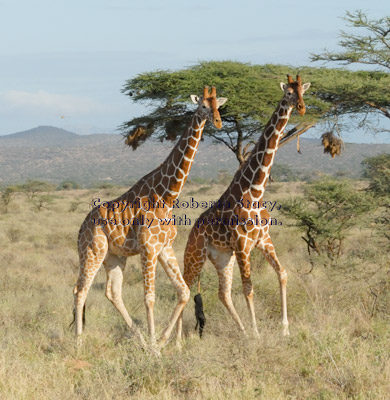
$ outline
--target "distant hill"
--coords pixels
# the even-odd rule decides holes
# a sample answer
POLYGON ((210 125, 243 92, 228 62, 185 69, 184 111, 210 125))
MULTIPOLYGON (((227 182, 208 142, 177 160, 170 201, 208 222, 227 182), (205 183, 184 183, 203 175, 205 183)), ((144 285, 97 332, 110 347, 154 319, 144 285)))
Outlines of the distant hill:
MULTIPOLYGON (((57 183, 67 180, 73 180, 83 185, 87 185, 98 181, 106 181, 119 184, 128 184, 135 181, 159 165, 167 156, 173 144, 148 141, 135 152, 125 146, 121 135, 107 134, 80 135, 61 129, 48 126, 41 126, 30 130, 0 137, 0 184, 25 181, 29 179, 36 179, 50 181, 57 183)), ((351 177, 359 177, 361 173, 361 162, 364 158, 390 151, 390 145, 362 144, 347 144, 341 156, 331 160, 330 155, 324 155, 319 140, 301 139, 301 155, 296 152, 295 143, 290 143, 280 149, 277 154, 275 165, 286 166, 301 178, 313 176, 320 173, 341 174, 351 177)), ((209 179, 217 177, 219 171, 224 170, 232 174, 236 171, 238 164, 232 152, 222 144, 215 144, 207 138, 200 146, 190 177, 209 179)))
POLYGON ((38 147, 39 146, 63 146, 77 139, 80 135, 58 128, 53 127, 49 126, 40 126, 29 130, 2 136, 0 136, 0 143, 3 144, 3 141, 8 141, 12 146, 17 145, 26 146, 30 145, 38 147))

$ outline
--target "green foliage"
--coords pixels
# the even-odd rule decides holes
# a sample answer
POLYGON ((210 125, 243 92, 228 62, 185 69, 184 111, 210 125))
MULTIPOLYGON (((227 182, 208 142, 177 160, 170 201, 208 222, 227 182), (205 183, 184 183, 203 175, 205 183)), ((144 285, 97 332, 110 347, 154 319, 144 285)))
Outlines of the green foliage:
MULTIPOLYGON (((143 102, 153 107, 152 111, 147 115, 133 119, 122 124, 121 129, 126 136, 140 126, 145 129, 139 141, 140 144, 152 135, 162 140, 173 140, 184 131, 193 113, 194 106, 190 100, 190 94, 201 94, 205 85, 216 86, 218 97, 227 97, 228 101, 220 111, 223 122, 223 128, 218 131, 210 124, 206 125, 204 134, 212 137, 228 146, 236 155, 239 160, 246 153, 242 143, 247 142, 255 135, 260 133, 275 109, 282 96, 279 81, 286 81, 286 74, 293 74, 298 71, 294 68, 281 65, 253 65, 229 61, 211 61, 202 63, 177 71, 157 71, 141 74, 132 79, 128 80, 122 91, 136 102, 143 102)), ((308 109, 306 116, 302 118, 294 115, 290 120, 291 124, 315 121, 330 108, 330 104, 307 93, 305 99, 308 109)), ((307 76, 303 73, 303 81, 308 81, 307 76)))
POLYGON ((363 176, 369 179, 370 183, 369 190, 373 192, 376 195, 382 196, 385 195, 390 195, 390 154, 380 154, 380 155, 373 157, 368 158, 362 162, 364 169, 363 176))
POLYGON ((34 199, 35 196, 36 198, 37 193, 48 192, 55 190, 56 186, 53 184, 46 182, 36 180, 32 180, 20 185, 18 185, 19 190, 27 195, 30 200, 34 199))
POLYGON ((215 183, 218 183, 224 185, 229 185, 231 182, 233 178, 232 174, 228 171, 226 170, 219 170, 218 173, 216 180, 215 178, 215 183))
POLYGON ((369 179, 370 184, 368 190, 372 192, 376 197, 377 202, 380 207, 380 215, 375 218, 375 222, 377 231, 381 237, 386 239, 385 245, 389 246, 390 244, 390 186, 390 154, 381 154, 375 157, 371 157, 362 162, 364 169, 363 176, 369 179))
MULTIPOLYGON (((142 127, 136 144, 139 145, 152 136, 162 140, 174 140, 185 130, 193 113, 194 106, 190 100, 190 94, 200 94, 205 85, 216 86, 218 96, 228 98, 227 102, 220 110, 223 126, 221 130, 216 130, 211 124, 207 124, 203 134, 225 144, 233 152, 241 163, 248 154, 245 144, 251 142, 262 130, 271 116, 282 95, 279 85, 279 81, 286 81, 286 73, 295 74, 298 68, 282 65, 254 65, 230 61, 207 61, 178 71, 158 71, 143 73, 127 81, 122 91, 136 102, 146 103, 151 109, 150 113, 123 123, 121 127, 124 136, 134 133, 137 128, 142 127)), ((357 114, 361 117, 356 119, 357 123, 372 129, 371 119, 364 118, 369 114, 390 117, 387 110, 390 102, 390 74, 379 71, 351 71, 343 69, 304 67, 299 69, 304 82, 311 82, 311 87, 305 95, 307 111, 303 118, 293 114, 285 134, 296 129, 305 131, 312 124, 342 115, 357 114)))
POLYGON ((115 185, 111 183, 107 182, 97 182, 92 185, 91 184, 91 188, 98 189, 109 189, 114 188, 115 185))
POLYGON ((37 196, 33 199, 33 203, 35 207, 36 211, 40 212, 41 211, 44 209, 48 209, 48 206, 53 203, 53 202, 55 198, 54 196, 48 194, 42 195, 42 194, 37 196))
POLYGON ((381 209, 380 216, 378 216, 375 220, 376 227, 378 231, 379 235, 386 239, 386 245, 390 247, 390 196, 387 196, 382 199, 381 204, 381 209))
POLYGON ((295 226, 299 227, 306 234, 302 238, 307 244, 307 248, 310 256, 312 249, 319 254, 323 252, 331 259, 339 257, 342 250, 342 243, 346 236, 348 230, 355 225, 357 221, 357 217, 372 209, 375 205, 370 195, 362 191, 357 191, 351 183, 345 180, 334 180, 326 178, 308 185, 305 189, 303 198, 295 198, 283 204, 282 213, 290 217, 295 220, 295 226))
POLYGON ((326 50, 321 54, 312 54, 312 61, 318 61, 335 62, 339 64, 362 64, 375 67, 375 71, 360 71, 356 72, 357 80, 329 82, 328 88, 324 88, 318 92, 320 98, 326 101, 333 101, 337 104, 335 109, 339 114, 350 113, 364 113, 363 118, 359 119, 358 123, 372 129, 373 125, 366 118, 368 114, 375 114, 383 117, 390 118, 390 111, 389 107, 390 99, 389 89, 390 77, 388 72, 390 68, 390 17, 385 17, 375 20, 370 20, 364 12, 359 10, 352 12, 347 12, 344 19, 350 27, 359 30, 359 34, 342 32, 339 44, 344 50, 340 52, 331 52, 326 50))
POLYGON ((7 186, 1 190, 1 201, 3 212, 6 213, 8 212, 8 208, 9 204, 11 201, 12 197, 16 194, 18 190, 17 186, 7 186))
POLYGON ((360 10, 352 12, 346 12, 344 19, 349 27, 356 28, 365 32, 365 34, 354 34, 343 31, 340 33, 341 39, 338 44, 345 50, 338 52, 331 52, 326 50, 323 54, 312 55, 312 61, 328 61, 337 62, 345 64, 351 64, 355 63, 378 66, 386 69, 390 69, 390 17, 385 17, 375 20, 370 20, 364 12, 360 10))
POLYGON ((80 186, 77 182, 70 180, 65 180, 67 181, 62 181, 57 188, 57 190, 64 190, 79 189, 80 187, 80 186))
POLYGON ((272 168, 272 178, 274 181, 283 182, 295 181, 299 180, 299 178, 297 174, 290 168, 287 165, 283 164, 274 164, 272 168))

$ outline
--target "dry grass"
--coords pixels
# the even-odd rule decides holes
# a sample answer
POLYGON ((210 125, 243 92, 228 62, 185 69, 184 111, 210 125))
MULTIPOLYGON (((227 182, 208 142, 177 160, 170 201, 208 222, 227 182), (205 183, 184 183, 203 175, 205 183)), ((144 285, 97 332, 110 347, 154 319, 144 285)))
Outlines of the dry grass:
MULTIPOLYGON (((289 271, 288 297, 291 337, 281 337, 279 293, 276 275, 258 253, 253 255, 253 277, 256 295, 255 299, 260 338, 242 337, 217 298, 217 278, 212 266, 207 264, 202 275, 202 284, 207 322, 204 339, 200 341, 193 331, 195 323, 192 303, 185 310, 184 325, 186 338, 182 351, 178 352, 173 344, 168 345, 159 359, 142 352, 128 332, 123 321, 104 296, 105 271, 99 271, 87 300, 87 324, 82 348, 77 353, 74 337, 68 326, 72 319, 72 289, 78 274, 76 243, 78 229, 89 208, 88 204, 93 197, 109 199, 121 193, 124 189, 110 189, 98 193, 84 190, 61 192, 48 209, 37 212, 24 197, 15 198, 9 207, 10 213, 0 215, 1 230, 0 331, 0 399, 7 399, 155 399, 197 398, 214 399, 388 399, 390 389, 390 364, 389 295, 382 291, 378 299, 371 293, 376 284, 388 274, 389 256, 378 245, 370 224, 354 229, 346 244, 346 254, 334 266, 318 263, 311 274, 304 274, 310 269, 304 243, 294 229, 287 226, 287 221, 271 230, 280 259, 289 271), (77 200, 80 204, 75 208, 72 204, 77 200)), ((128 260, 124 285, 124 299, 130 313, 145 333, 146 324, 139 259, 134 257, 128 260)), ((164 327, 175 303, 175 292, 160 267, 157 282, 156 324, 159 331, 164 327)), ((225 189, 221 186, 206 187, 187 185, 181 199, 213 200, 225 189)), ((280 201, 302 190, 302 184, 296 183, 271 185, 267 200, 280 201)), ((233 294, 235 303, 250 333, 248 313, 236 268, 233 294)), ((180 226, 175 248, 181 263, 189 227, 180 226)), ((186 213, 193 220, 200 212, 194 208, 186 213)), ((271 216, 279 217, 276 211, 271 216)))

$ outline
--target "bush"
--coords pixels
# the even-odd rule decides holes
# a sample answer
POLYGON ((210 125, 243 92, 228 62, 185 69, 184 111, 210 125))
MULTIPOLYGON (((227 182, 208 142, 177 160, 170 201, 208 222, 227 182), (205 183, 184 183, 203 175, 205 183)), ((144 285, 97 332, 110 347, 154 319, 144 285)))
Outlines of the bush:
POLYGON ((271 174, 272 178, 274 181, 283 182, 298 181, 300 179, 299 178, 296 172, 291 169, 291 168, 284 164, 275 164, 272 168, 271 174))
POLYGON ((39 181, 35 180, 31 180, 27 182, 18 186, 18 187, 20 191, 25 193, 29 199, 29 200, 33 200, 37 194, 38 193, 47 192, 47 193, 52 191, 56 189, 55 185, 47 182, 39 181))
POLYGON ((374 202, 369 194, 365 192, 356 190, 352 183, 346 180, 337 180, 326 178, 308 185, 305 189, 303 198, 295 198, 285 202, 281 212, 295 220, 295 226, 299 227, 305 234, 302 238, 307 244, 309 256, 313 250, 319 254, 324 253, 331 259, 339 257, 342 251, 342 243, 346 236, 348 229, 355 225, 358 217, 373 207, 374 202))
POLYGON ((60 184, 57 188, 57 190, 66 190, 79 189, 80 187, 78 183, 74 181, 68 180, 60 183, 60 184))
POLYGON ((369 179, 370 183, 369 190, 373 192, 376 195, 382 196, 385 195, 390 195, 390 154, 382 154, 377 156, 368 158, 362 162, 363 168, 364 168, 363 175, 364 177, 369 179))
POLYGON ((1 196, 0 196, 2 208, 4 213, 7 213, 8 211, 8 207, 11 200, 14 195, 18 190, 19 189, 15 186, 9 186, 4 188, 3 188, 1 192, 1 196))
POLYGON ((369 179, 370 183, 368 190, 372 192, 376 196, 377 202, 380 206, 380 216, 375 219, 377 230, 380 235, 386 239, 387 246, 390 244, 390 236, 389 232, 390 224, 390 154, 382 154, 377 156, 368 158, 362 162, 364 169, 363 176, 369 179))

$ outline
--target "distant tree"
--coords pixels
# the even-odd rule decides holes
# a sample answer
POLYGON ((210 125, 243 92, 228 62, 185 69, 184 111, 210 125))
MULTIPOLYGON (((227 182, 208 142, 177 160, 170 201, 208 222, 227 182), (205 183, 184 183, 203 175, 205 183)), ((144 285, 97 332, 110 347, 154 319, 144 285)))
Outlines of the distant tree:
POLYGON ((55 197, 51 195, 47 194, 44 195, 40 194, 33 199, 33 203, 35 207, 36 211, 40 212, 41 211, 44 209, 48 209, 48 206, 54 202, 55 197))
POLYGON ((62 181, 57 188, 57 190, 66 190, 79 189, 80 187, 78 183, 74 181, 68 180, 64 181, 62 181))
POLYGON ((272 170, 272 179, 273 179, 280 182, 284 182, 295 181, 299 180, 298 177, 297 173, 294 171, 288 166, 284 164, 279 164, 277 163, 273 165, 272 170))
POLYGON ((54 190, 55 190, 56 186, 53 184, 46 182, 34 180, 31 180, 27 182, 18 186, 18 187, 20 191, 25 193, 29 199, 29 200, 33 200, 37 193, 46 192, 50 192, 54 190))
POLYGON ((379 234, 386 239, 387 246, 390 246, 390 154, 382 154, 377 156, 368 158, 362 162, 364 170, 363 171, 363 177, 368 178, 370 183, 368 189, 370 191, 376 196, 376 202, 379 207, 380 205, 380 215, 375 218, 376 227, 379 234))
POLYGON ((383 154, 368 158, 362 162, 363 168, 363 176, 369 179, 370 183, 369 190, 373 192, 376 195, 382 196, 385 195, 390 195, 390 154, 383 154))
MULTIPOLYGON (((158 71, 141 74, 127 81, 122 91, 136 102, 146 103, 153 108, 150 113, 123 123, 121 127, 128 144, 135 149, 150 137, 174 141, 184 130, 188 124, 194 109, 189 96, 201 92, 204 85, 216 86, 218 95, 229 98, 227 103, 220 111, 224 127, 219 131, 208 124, 203 134, 225 144, 233 152, 241 165, 249 154, 249 148, 255 136, 260 134, 282 96, 279 83, 286 80, 286 74, 297 72, 295 68, 278 65, 253 65, 229 61, 218 62, 210 61, 177 71, 158 71)), ((331 104, 307 93, 305 99, 308 109, 305 117, 292 116, 286 133, 300 134, 308 130, 325 112, 331 108, 331 104)), ((303 75, 304 82, 309 80, 303 75)))
POLYGON ((6 213, 8 212, 8 207, 10 203, 12 198, 18 191, 19 190, 17 186, 7 186, 1 190, 1 201, 3 212, 6 213))
POLYGON ((363 191, 357 191, 352 183, 345 180, 337 180, 326 178, 306 186, 303 198, 295 198, 284 203, 281 212, 295 220, 295 226, 299 227, 305 234, 301 238, 306 242, 308 251, 312 264, 313 261, 311 257, 313 251, 319 254, 323 253, 332 260, 339 257, 342 251, 342 243, 346 236, 348 229, 356 224, 357 217, 366 212, 368 208, 372 209, 373 203, 369 195, 363 191))
POLYGON ((95 182, 91 187, 95 189, 111 189, 115 187, 115 185, 111 183, 107 182, 95 182))
POLYGON ((318 93, 320 98, 326 101, 333 101, 337 103, 337 110, 339 114, 350 113, 362 113, 358 123, 363 126, 380 131, 390 131, 384 128, 376 128, 376 121, 371 124, 367 116, 377 116, 390 118, 390 96, 389 91, 390 73, 390 17, 385 17, 375 20, 369 19, 363 11, 358 10, 353 12, 347 12, 344 18, 348 25, 360 33, 349 33, 341 30, 339 45, 344 49, 338 53, 326 50, 321 54, 312 54, 312 61, 319 61, 332 62, 342 65, 358 64, 371 66, 374 71, 360 71, 361 77, 359 82, 351 82, 336 86, 328 85, 333 90, 326 90, 318 93))
POLYGON ((214 182, 217 183, 224 185, 229 185, 231 182, 233 178, 233 175, 226 170, 219 170, 218 173, 217 177, 215 178, 214 182))
POLYGON ((352 12, 346 12, 344 19, 348 26, 364 31, 363 34, 348 33, 341 30, 339 45, 344 49, 340 52, 333 52, 326 50, 321 54, 316 54, 312 55, 312 61, 326 61, 337 62, 345 65, 352 64, 363 64, 381 68, 386 70, 390 70, 390 17, 385 17, 375 20, 370 20, 364 12, 360 10, 352 12))

